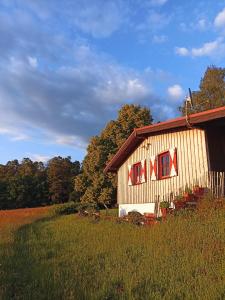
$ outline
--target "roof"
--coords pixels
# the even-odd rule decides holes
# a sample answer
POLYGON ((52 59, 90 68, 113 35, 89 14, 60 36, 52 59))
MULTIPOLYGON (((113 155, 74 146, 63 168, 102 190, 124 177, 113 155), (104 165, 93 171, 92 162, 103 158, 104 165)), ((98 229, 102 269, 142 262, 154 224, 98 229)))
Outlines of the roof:
POLYGON ((174 130, 180 130, 191 127, 187 125, 190 124, 194 126, 203 124, 210 121, 218 119, 225 118, 225 106, 219 108, 213 109, 198 113, 193 114, 188 116, 188 122, 187 122, 186 117, 180 117, 163 122, 139 128, 135 128, 131 134, 114 156, 108 163, 104 169, 104 173, 109 172, 116 172, 123 163, 130 155, 141 143, 144 140, 149 136, 159 134, 165 132, 170 132, 174 130))

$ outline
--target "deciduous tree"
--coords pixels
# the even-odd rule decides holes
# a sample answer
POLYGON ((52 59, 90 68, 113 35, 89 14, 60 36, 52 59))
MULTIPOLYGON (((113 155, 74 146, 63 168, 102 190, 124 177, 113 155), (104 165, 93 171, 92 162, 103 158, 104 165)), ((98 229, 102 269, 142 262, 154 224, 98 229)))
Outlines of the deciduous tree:
MULTIPOLYGON (((205 72, 204 76, 201 80, 199 88, 201 90, 192 92, 193 102, 193 109, 188 104, 188 112, 191 113, 199 112, 223 106, 225 105, 225 68, 220 68, 213 66, 209 66, 205 72)), ((185 101, 182 106, 179 108, 184 116, 186 113, 185 101)))
POLYGON ((82 165, 82 173, 75 178, 75 191, 81 195, 81 201, 90 202, 97 202, 111 204, 115 203, 116 199, 116 174, 104 174, 103 171, 106 165, 107 161, 109 161, 133 130, 135 128, 151 124, 153 120, 149 109, 136 105, 125 105, 118 111, 118 118, 109 122, 100 134, 99 136, 93 136, 87 149, 87 154, 82 165))

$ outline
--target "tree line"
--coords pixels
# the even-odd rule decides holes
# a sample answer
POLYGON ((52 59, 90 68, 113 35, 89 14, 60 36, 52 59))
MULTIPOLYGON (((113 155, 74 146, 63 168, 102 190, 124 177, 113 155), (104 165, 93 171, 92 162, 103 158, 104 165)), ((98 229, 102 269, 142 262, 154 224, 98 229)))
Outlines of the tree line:
POLYGON ((20 162, 17 160, 8 161, 5 165, 0 165, 0 209, 9 209, 40 206, 66 202, 70 199, 75 199, 76 196, 73 188, 74 184, 74 179, 80 172, 80 162, 76 161, 72 162, 70 157, 63 158, 59 156, 51 159, 45 164, 41 162, 33 161, 29 158, 25 158, 20 162))
MULTIPOLYGON (((40 162, 33 162, 27 157, 20 163, 16 160, 8 162, 5 166, 0 166, 0 208, 12 208, 43 205, 66 202, 70 200, 75 201, 100 203, 106 205, 114 205, 116 202, 116 194, 117 178, 116 174, 104 174, 103 171, 108 161, 111 159, 134 129, 143 126, 152 124, 153 120, 151 112, 149 108, 133 104, 126 104, 118 111, 118 115, 116 119, 109 122, 99 135, 92 137, 88 146, 86 155, 81 165, 78 161, 72 162, 70 157, 65 158, 57 157, 53 158, 45 165, 40 162)), ((193 108, 189 104, 187 113, 185 100, 179 109, 182 115, 189 113, 194 113, 218 107, 225 106, 225 68, 218 68, 214 66, 210 66, 206 70, 204 75, 200 82, 199 91, 193 91, 193 108)))

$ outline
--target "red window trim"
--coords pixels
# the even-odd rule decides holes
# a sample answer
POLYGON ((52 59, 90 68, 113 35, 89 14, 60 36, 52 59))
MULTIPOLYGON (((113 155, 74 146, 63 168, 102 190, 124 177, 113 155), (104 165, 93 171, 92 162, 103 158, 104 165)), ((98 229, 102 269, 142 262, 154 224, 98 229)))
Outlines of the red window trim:
POLYGON ((138 185, 142 183, 137 181, 138 176, 137 172, 137 168, 139 165, 139 168, 140 172, 139 177, 141 177, 141 173, 142 167, 141 162, 136 162, 138 163, 133 164, 132 169, 132 184, 134 185, 138 185))
POLYGON ((170 174, 170 161, 171 159, 169 150, 168 150, 166 151, 165 151, 161 153, 157 156, 158 160, 158 179, 160 180, 167 179, 171 177, 170 174), (169 174, 164 176, 162 174, 162 166, 161 157, 166 156, 168 155, 169 157, 169 174))

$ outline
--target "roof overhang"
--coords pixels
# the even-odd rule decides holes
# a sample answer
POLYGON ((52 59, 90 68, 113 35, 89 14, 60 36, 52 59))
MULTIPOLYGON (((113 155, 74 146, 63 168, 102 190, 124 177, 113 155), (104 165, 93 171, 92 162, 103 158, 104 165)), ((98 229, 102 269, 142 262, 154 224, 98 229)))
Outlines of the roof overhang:
POLYGON ((197 126, 201 127, 205 123, 218 119, 225 118, 225 106, 223 107, 214 109, 194 114, 188 116, 188 121, 186 117, 181 117, 173 119, 163 122, 135 129, 113 157, 108 163, 104 170, 104 173, 109 172, 116 172, 118 169, 129 156, 142 142, 144 140, 149 136, 163 133, 164 132, 171 132, 175 130, 177 131, 190 128, 197 126))

